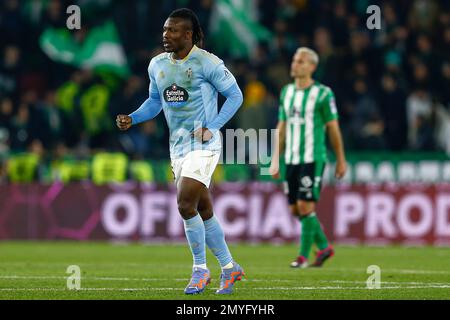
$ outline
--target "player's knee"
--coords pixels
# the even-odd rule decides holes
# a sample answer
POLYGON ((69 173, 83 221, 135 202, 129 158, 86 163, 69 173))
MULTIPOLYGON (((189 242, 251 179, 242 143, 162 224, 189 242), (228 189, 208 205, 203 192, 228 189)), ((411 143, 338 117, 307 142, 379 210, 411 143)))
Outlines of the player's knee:
POLYGON ((178 203, 178 209, 181 215, 184 219, 188 219, 193 217, 197 214, 196 209, 194 203, 191 202, 193 201, 185 200, 179 200, 178 203))
POLYGON ((211 203, 208 201, 200 201, 198 204, 197 209, 200 214, 204 220, 206 220, 212 217, 213 213, 213 209, 211 203))
POLYGON ((210 219, 213 215, 213 211, 211 207, 207 208, 198 207, 198 211, 200 215, 204 221, 210 219))

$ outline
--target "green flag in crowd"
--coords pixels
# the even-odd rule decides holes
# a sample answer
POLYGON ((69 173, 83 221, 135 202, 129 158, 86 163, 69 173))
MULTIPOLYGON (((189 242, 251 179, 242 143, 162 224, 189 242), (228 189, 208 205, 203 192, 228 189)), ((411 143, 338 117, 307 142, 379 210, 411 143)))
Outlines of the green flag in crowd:
POLYGON ((259 24, 255 15, 256 11, 254 0, 216 0, 211 17, 210 25, 211 37, 215 49, 220 53, 228 53, 235 57, 250 57, 253 50, 260 41, 269 41, 272 35, 270 31, 260 24, 259 24))
POLYGON ((125 53, 121 43, 115 25, 110 21, 98 26, 90 29, 83 42, 79 43, 75 40, 73 33, 67 29, 59 29, 49 28, 43 32, 40 38, 40 45, 42 49, 52 60, 73 65, 80 68, 89 69, 96 71, 108 71, 123 77, 130 74, 125 53))

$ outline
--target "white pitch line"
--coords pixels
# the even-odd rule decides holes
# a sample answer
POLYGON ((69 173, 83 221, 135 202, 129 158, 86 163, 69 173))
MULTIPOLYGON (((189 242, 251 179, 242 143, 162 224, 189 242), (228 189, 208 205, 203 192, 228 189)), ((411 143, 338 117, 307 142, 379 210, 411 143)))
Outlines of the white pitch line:
MULTIPOLYGON (((182 291, 184 288, 162 287, 160 288, 82 288, 78 290, 71 290, 60 288, 0 288, 0 291, 45 291, 56 291, 60 292, 64 291, 69 292, 96 291, 182 291)), ((274 291, 306 290, 318 290, 316 291, 325 290, 370 290, 365 287, 354 287, 332 286, 326 286, 324 287, 272 287, 250 288, 242 287, 237 289, 237 291, 251 291, 255 290, 274 291)), ((430 285, 428 286, 394 286, 382 287, 379 289, 373 289, 369 291, 376 291, 388 289, 388 290, 397 289, 426 289, 430 288, 437 289, 450 289, 450 285, 430 285)), ((207 290, 214 291, 219 288, 209 288, 207 290)))
MULTIPOLYGON (((439 285, 443 286, 450 285, 450 282, 441 283, 429 282, 417 282, 397 281, 381 281, 380 283, 381 285, 386 284, 395 284, 416 285, 439 285)), ((359 281, 339 280, 321 280, 318 282, 325 283, 340 283, 359 284, 366 284, 366 281, 359 281)))
POLYGON ((395 269, 387 269, 381 271, 406 274, 450 274, 450 271, 432 270, 405 270, 399 269, 401 270, 395 269))
MULTIPOLYGON (((86 277, 82 276, 81 279, 86 280, 112 281, 142 281, 146 282, 161 281, 180 281, 182 282, 189 281, 189 278, 177 278, 173 279, 165 278, 137 278, 115 277, 86 277)), ((27 276, 11 275, 6 276, 0 276, 0 279, 8 279, 15 280, 13 279, 22 280, 33 280, 31 279, 39 280, 52 279, 61 280, 65 280, 69 277, 59 276, 27 276)), ((259 279, 242 279, 242 281, 257 282, 286 282, 299 281, 296 279, 291 279, 293 280, 285 279, 271 279, 267 280, 259 279)))
POLYGON ((168 287, 170 288, 81 288, 77 290, 70 290, 62 288, 0 288, 0 291, 63 291, 69 292, 92 291, 160 291, 179 290, 181 291, 185 289, 183 288, 172 288, 168 287))
MULTIPOLYGON (((239 290, 245 289, 252 290, 370 290, 364 286, 358 287, 354 287, 332 286, 327 286, 325 287, 280 287, 258 288, 239 288, 239 290)), ((426 285, 424 286, 381 286, 380 289, 369 289, 372 290, 395 289, 420 289, 433 288, 446 289, 450 289, 450 285, 426 285)))
MULTIPOLYGON (((165 278, 138 278, 116 277, 81 277, 82 280, 109 281, 141 281, 146 282, 169 281, 184 282, 189 280, 189 278, 177 278, 173 279, 165 278)), ((43 280, 50 279, 63 280, 67 280, 68 277, 62 276, 31 276, 9 275, 1 276, 0 275, 0 279, 21 280, 43 280)), ((392 281, 385 281, 380 284, 393 284, 416 285, 434 285, 443 286, 450 285, 450 282, 446 282, 442 283, 438 282, 404 282, 400 281, 396 282, 392 281)), ((278 283, 282 282, 289 283, 298 283, 301 279, 242 279, 242 281, 247 282, 251 282, 278 283)), ((340 283, 361 284, 365 284, 365 281, 339 280, 320 280, 321 283, 340 283)))
MULTIPOLYGON (((132 267, 136 267, 155 268, 153 267, 172 269, 186 269, 186 264, 150 264, 146 263, 142 264, 136 263, 119 263, 115 264, 107 263, 82 263, 81 266, 92 266, 97 268, 100 267, 117 267, 118 265, 123 266, 132 267)), ((382 272, 405 274, 450 274, 450 270, 431 270, 399 269, 388 269, 382 268, 382 272)), ((366 274, 366 267, 362 268, 346 268, 326 267, 322 269, 316 271, 323 271, 321 270, 344 272, 361 273, 366 274)), ((50 265, 67 266, 67 264, 61 263, 43 262, 41 263, 37 262, 32 265, 43 265, 47 267, 50 265)), ((21 266, 25 265, 25 263, 0 262, 0 266, 21 266)), ((272 270, 277 269, 272 267, 265 267, 263 266, 258 268, 259 271, 264 270, 272 270)), ((306 269, 305 272, 309 272, 317 269, 306 269)), ((288 269, 287 267, 282 270, 288 269)))
MULTIPOLYGON (((381 271, 385 273, 390 273, 411 274, 450 274, 450 271, 446 270, 423 270, 401 269, 389 269, 381 268, 381 271)), ((330 267, 332 268, 324 268, 323 270, 333 271, 352 272, 362 273, 366 274, 366 269, 350 268, 334 268, 330 267)))
MULTIPOLYGON (((111 281, 166 281, 188 281, 188 278, 184 279, 179 279, 157 278, 135 278, 113 277, 89 277, 81 276, 81 280, 88 280, 111 281)), ((0 276, 0 280, 1 279, 33 280, 31 279, 39 280, 51 279, 62 280, 67 280, 69 277, 61 276, 26 276, 12 275, 7 276, 0 276)))

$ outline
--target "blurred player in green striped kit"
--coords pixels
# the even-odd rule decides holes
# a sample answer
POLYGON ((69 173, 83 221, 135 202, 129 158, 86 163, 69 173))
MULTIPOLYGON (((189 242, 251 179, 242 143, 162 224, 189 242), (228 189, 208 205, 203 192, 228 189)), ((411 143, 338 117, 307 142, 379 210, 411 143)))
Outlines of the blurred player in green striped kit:
POLYGON ((329 258, 335 254, 333 248, 329 243, 316 214, 316 204, 320 196, 322 177, 327 160, 325 132, 327 132, 330 142, 336 156, 336 164, 335 177, 339 179, 345 175, 346 169, 346 163, 343 143, 339 126, 334 94, 330 88, 314 80, 311 76, 317 67, 319 60, 317 53, 308 48, 302 47, 296 51, 291 64, 291 75, 295 81, 284 86, 281 92, 279 110, 279 119, 270 169, 270 173, 274 179, 280 178, 279 167, 279 155, 284 152, 286 171, 284 185, 288 200, 291 213, 299 217, 302 226, 300 244, 300 251, 298 257, 291 263, 291 267, 298 268, 306 268, 312 245, 316 244, 319 250, 312 266, 319 267, 329 258))

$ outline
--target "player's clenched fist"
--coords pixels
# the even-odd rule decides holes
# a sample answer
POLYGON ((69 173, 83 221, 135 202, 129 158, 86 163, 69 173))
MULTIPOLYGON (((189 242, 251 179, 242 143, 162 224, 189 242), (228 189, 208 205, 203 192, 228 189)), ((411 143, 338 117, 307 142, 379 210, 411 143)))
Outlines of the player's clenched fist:
POLYGON ((121 130, 126 130, 130 128, 132 124, 132 120, 130 116, 126 115, 118 115, 116 119, 116 123, 117 127, 121 130))

